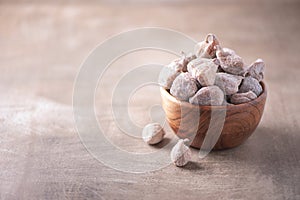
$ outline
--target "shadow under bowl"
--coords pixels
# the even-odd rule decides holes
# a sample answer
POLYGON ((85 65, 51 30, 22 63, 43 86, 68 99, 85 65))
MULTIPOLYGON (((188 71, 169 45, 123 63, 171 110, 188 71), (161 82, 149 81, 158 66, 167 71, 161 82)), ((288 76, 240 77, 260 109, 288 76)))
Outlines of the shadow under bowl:
MULTIPOLYGON (((174 97, 166 90, 164 88, 160 88, 162 102, 162 106, 165 112, 167 121, 172 129, 179 138, 189 138, 191 142, 190 146, 200 149, 207 134, 214 134, 219 137, 216 143, 211 145, 206 140, 205 145, 209 144, 208 147, 214 145, 213 150, 219 150, 231 148, 238 146, 244 142, 255 130, 259 123, 263 114, 267 95, 266 85, 262 81, 261 83, 263 90, 262 94, 257 98, 249 102, 235 105, 215 106, 202 106, 190 104, 190 103, 178 100, 174 97)), ((211 140, 215 141, 212 135, 211 140)), ((202 147, 202 149, 206 149, 206 147, 202 147)))

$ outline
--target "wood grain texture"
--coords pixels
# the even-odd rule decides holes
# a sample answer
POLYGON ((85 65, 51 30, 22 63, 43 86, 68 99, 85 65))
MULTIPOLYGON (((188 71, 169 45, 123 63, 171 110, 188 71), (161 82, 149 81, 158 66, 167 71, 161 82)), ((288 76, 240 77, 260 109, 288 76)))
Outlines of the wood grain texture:
POLYGON ((196 148, 200 148, 203 142, 209 128, 212 129, 213 133, 218 131, 217 127, 223 124, 222 113, 226 113, 226 115, 222 131, 220 136, 213 149, 218 150, 226 149, 236 147, 243 143, 255 130, 259 123, 262 117, 267 96, 267 92, 265 84, 262 82, 263 91, 261 95, 253 101, 237 105, 219 106, 199 106, 193 105, 187 102, 180 101, 173 97, 169 92, 162 88, 159 90, 161 91, 162 103, 168 123, 178 137, 183 138, 188 138, 192 141, 191 146, 196 148), (212 109, 217 110, 214 115, 216 115, 214 121, 212 121, 212 109))
MULTIPOLYGON (((223 199, 254 199, 274 200, 289 199, 300 199, 300 133, 300 69, 299 65, 300 39, 300 2, 296 0, 279 1, 275 0, 249 1, 245 0, 215 1, 195 1, 154 3, 137 3, 133 0, 128 3, 123 3, 94 0, 90 1, 34 0, 0 0, 0 7, 0 182, 0 200, 28 199, 32 200, 49 199, 168 199, 176 200, 223 199), (84 147, 77 133, 72 111, 72 97, 73 85, 81 63, 95 46, 111 36, 123 31, 146 26, 163 27, 180 31, 197 40, 203 39, 207 33, 215 33, 224 46, 236 50, 246 63, 250 63, 260 57, 266 62, 266 81, 268 88, 268 95, 262 120, 254 132, 243 145, 223 151, 212 151, 205 159, 198 160, 198 151, 193 149, 193 161, 184 168, 177 168, 171 165, 159 170, 142 174, 127 173, 115 170, 96 160, 84 147)), ((99 121, 104 124, 106 136, 122 149, 145 152, 158 150, 147 146, 140 140, 125 136, 116 126, 109 110, 109 102, 115 82, 128 70, 145 63, 167 63, 175 57, 162 57, 156 60, 162 52, 154 54, 140 54, 136 53, 120 60, 118 67, 110 67, 102 88, 98 92, 101 96, 95 99, 95 105, 99 112, 99 121)), ((160 94, 157 88, 141 95, 133 106, 135 117, 145 124, 150 121, 146 107, 154 102, 160 105, 160 94)), ((171 130, 167 132, 167 139, 175 137, 171 130)), ((96 146, 98 141, 92 141, 96 146)))

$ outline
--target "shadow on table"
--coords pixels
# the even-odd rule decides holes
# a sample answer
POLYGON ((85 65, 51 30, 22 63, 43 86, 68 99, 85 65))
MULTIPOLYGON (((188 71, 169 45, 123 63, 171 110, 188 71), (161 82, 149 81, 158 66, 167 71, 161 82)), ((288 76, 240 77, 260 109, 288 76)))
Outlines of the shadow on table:
POLYGON ((164 138, 161 142, 155 145, 150 145, 154 148, 159 149, 163 148, 171 142, 171 139, 169 138, 164 138))
POLYGON ((195 171, 202 170, 202 171, 206 169, 201 165, 201 162, 189 161, 191 162, 186 163, 188 164, 183 167, 181 167, 185 170, 195 171))

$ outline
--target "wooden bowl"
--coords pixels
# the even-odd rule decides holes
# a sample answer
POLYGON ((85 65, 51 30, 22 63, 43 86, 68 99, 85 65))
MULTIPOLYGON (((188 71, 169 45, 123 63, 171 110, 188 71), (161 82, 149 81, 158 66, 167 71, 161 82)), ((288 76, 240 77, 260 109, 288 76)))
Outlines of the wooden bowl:
POLYGON ((213 149, 218 150, 236 147, 241 144, 254 132, 260 121, 263 113, 267 95, 267 91, 264 83, 260 82, 263 88, 262 94, 254 100, 243 104, 222 106, 200 106, 191 104, 187 102, 179 101, 163 88, 160 89, 162 100, 162 106, 166 114, 166 118, 171 128, 179 138, 190 138, 192 147, 200 148, 203 142, 209 127, 212 132, 222 131, 216 144, 213 149), (214 113, 220 111, 219 117, 214 115, 214 122, 210 125, 212 109, 214 113), (227 113, 224 115, 224 110, 227 113), (223 129, 219 129, 223 127, 223 129))

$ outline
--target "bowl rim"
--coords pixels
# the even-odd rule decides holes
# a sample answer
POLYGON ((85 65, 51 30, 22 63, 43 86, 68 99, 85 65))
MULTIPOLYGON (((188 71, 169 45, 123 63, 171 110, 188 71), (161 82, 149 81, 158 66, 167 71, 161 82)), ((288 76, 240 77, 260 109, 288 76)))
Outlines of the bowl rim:
POLYGON ((236 108, 240 107, 244 107, 250 104, 254 104, 261 101, 261 100, 266 99, 267 93, 267 89, 265 84, 262 80, 260 83, 261 87, 262 85, 263 90, 261 94, 255 99, 251 101, 245 103, 237 104, 232 104, 216 106, 206 105, 195 105, 185 101, 182 101, 178 100, 168 92, 165 88, 161 87, 160 88, 161 95, 164 96, 170 101, 174 103, 179 104, 182 106, 194 108, 199 108, 206 110, 211 110, 211 108, 218 109, 236 108))

